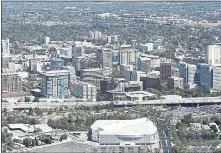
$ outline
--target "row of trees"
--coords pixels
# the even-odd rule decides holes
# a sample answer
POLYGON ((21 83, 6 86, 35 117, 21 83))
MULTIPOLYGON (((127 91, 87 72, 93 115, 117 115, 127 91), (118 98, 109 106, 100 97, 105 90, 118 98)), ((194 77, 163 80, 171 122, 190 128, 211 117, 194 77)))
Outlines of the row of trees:
POLYGON ((75 130, 88 130, 91 125, 97 120, 103 120, 105 119, 110 120, 114 120, 121 119, 119 120, 129 119, 133 119, 131 116, 131 115, 118 112, 107 113, 101 114, 103 115, 97 114, 92 114, 88 112, 83 113, 85 114, 78 114, 76 115, 72 114, 68 114, 68 117, 64 116, 60 118, 56 119, 49 119, 47 122, 47 124, 51 127, 55 129, 67 129, 72 131, 75 130))

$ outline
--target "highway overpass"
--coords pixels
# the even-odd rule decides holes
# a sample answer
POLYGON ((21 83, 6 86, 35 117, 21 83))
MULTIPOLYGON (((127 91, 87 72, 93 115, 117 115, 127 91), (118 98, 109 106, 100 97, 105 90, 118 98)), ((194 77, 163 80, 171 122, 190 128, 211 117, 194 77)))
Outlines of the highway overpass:
MULTIPOLYGON (((192 104, 221 104, 221 97, 201 97, 199 98, 190 98, 170 99, 162 99, 156 100, 136 101, 115 101, 113 102, 115 106, 122 106, 141 105, 173 105, 192 104)), ((37 107, 42 108, 52 108, 64 106, 72 107, 79 106, 93 106, 100 105, 100 106, 109 104, 112 102, 110 101, 99 101, 97 102, 2 102, 2 109, 6 108, 9 109, 29 108, 33 108, 37 107)))

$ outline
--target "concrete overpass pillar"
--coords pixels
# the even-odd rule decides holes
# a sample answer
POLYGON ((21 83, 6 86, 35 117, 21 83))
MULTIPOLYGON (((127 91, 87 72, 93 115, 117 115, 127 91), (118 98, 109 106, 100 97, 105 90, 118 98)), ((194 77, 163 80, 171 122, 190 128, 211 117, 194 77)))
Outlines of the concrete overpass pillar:
POLYGON ((199 103, 197 103, 197 108, 199 108, 199 103))

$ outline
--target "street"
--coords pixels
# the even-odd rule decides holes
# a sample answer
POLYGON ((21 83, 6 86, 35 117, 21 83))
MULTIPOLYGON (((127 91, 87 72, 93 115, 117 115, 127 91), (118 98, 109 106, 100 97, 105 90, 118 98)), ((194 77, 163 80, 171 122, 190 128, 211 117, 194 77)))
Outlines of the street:
POLYGON ((163 150, 164 153, 173 153, 173 149, 171 141, 171 134, 169 130, 170 130, 168 126, 166 121, 161 119, 159 121, 158 119, 157 127, 159 132, 159 136, 161 144, 161 146, 163 150))

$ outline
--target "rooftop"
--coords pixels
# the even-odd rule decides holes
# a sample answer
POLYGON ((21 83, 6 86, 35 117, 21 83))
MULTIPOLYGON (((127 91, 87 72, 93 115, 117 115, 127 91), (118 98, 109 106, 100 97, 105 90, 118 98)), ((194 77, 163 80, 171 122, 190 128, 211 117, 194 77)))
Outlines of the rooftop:
POLYGON ((130 97, 147 97, 145 96, 152 97, 156 95, 146 91, 134 91, 132 92, 127 92, 126 95, 130 97))
POLYGON ((75 84, 80 85, 84 85, 90 87, 97 87, 93 85, 85 82, 79 81, 80 82, 76 82, 75 84))
POLYGON ((62 75, 66 75, 70 73, 69 72, 68 70, 54 70, 50 71, 46 71, 42 72, 43 75, 50 76, 62 75))
POLYGON ((92 131, 94 131, 100 129, 101 129, 100 134, 104 134, 121 135, 140 135, 149 134, 153 134, 157 132, 157 129, 153 122, 146 118, 139 118, 141 119, 129 120, 97 120, 91 127, 92 131))

